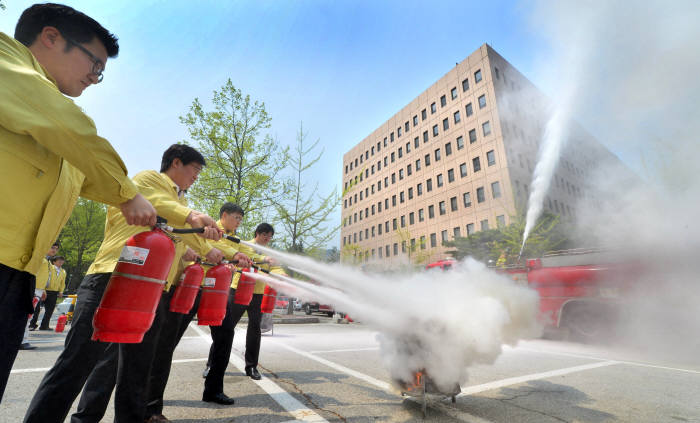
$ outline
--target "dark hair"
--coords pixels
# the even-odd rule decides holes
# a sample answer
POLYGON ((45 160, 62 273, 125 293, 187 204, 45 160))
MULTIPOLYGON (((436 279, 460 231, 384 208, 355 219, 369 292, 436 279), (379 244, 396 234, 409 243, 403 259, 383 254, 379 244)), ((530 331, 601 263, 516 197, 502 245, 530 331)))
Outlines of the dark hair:
POLYGON ((62 260, 65 261, 65 258, 63 256, 57 255, 59 256, 54 256, 49 260, 53 263, 58 260, 62 260))
MULTIPOLYGON (((88 16, 68 6, 52 3, 36 4, 26 9, 20 17, 16 26, 14 38, 29 48, 34 42, 45 26, 53 26, 66 36, 80 43, 90 43, 96 36, 105 47, 108 57, 117 57, 119 50, 117 37, 106 29, 96 21, 88 16)), ((73 47, 69 42, 66 49, 73 47)))
POLYGON ((204 157, 196 149, 184 144, 173 144, 163 153, 160 171, 163 172, 167 171, 171 166, 174 159, 177 158, 185 165, 195 161, 205 167, 206 163, 204 157))
POLYGON ((238 205, 231 202, 226 202, 221 206, 219 214, 220 218, 224 213, 230 214, 234 213, 238 213, 244 216, 244 212, 242 208, 238 205))
POLYGON ((261 223, 256 227, 255 231, 255 235, 267 233, 272 233, 270 234, 274 235, 274 230, 273 226, 268 223, 261 223))
POLYGON ((52 245, 52 247, 56 247, 60 248, 60 241, 56 240, 58 241, 55 241, 52 245))

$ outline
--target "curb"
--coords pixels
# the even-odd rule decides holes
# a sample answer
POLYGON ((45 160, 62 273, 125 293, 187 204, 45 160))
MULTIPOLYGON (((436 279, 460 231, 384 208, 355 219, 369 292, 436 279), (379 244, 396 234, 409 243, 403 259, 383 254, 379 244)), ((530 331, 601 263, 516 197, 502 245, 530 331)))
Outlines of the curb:
MULTIPOLYGON (((320 319, 317 317, 302 317, 290 318, 281 317, 277 318, 272 319, 273 324, 303 324, 320 323, 320 319)), ((248 317, 242 317, 239 322, 244 323, 248 322, 248 317)))

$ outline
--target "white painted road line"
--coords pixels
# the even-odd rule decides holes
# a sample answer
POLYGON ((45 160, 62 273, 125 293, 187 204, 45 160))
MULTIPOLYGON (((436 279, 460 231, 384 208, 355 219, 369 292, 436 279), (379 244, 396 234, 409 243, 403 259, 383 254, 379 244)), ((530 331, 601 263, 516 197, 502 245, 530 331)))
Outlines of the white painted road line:
MULTIPOLYGON (((25 369, 17 369, 11 370, 11 374, 29 373, 42 372, 47 372, 51 368, 29 368, 25 369)), ((206 362, 209 358, 196 358, 192 359, 179 359, 171 361, 174 364, 180 363, 199 362, 206 362)))
POLYGON ((371 347, 367 348, 363 348, 347 349, 325 350, 310 351, 309 353, 314 354, 330 353, 349 352, 373 351, 378 351, 380 347, 371 347))
POLYGON ((560 369, 551 371, 533 374, 510 378, 495 381, 484 384, 462 387, 462 392, 457 396, 464 396, 471 395, 482 392, 531 381, 565 375, 577 372, 619 364, 617 361, 604 361, 583 365, 560 369))
MULTIPOLYGON (((261 380, 257 381, 250 379, 255 383, 269 395, 274 400, 288 412, 297 420, 308 422, 321 423, 328 423, 326 419, 304 405, 270 379, 263 375, 261 380)), ((245 370, 245 363, 243 359, 236 355, 231 355, 229 361, 232 364, 242 372, 245 370)), ((190 327, 198 333, 201 338, 209 344, 211 344, 211 337, 194 323, 190 323, 190 327)))
POLYGON ((328 360, 290 346, 280 342, 276 342, 276 344, 288 350, 318 362, 341 372, 362 380, 380 388, 387 390, 391 388, 390 384, 354 370, 328 360))
MULTIPOLYGON (((617 363, 622 364, 651 368, 674 371, 696 374, 700 374, 700 371, 696 370, 687 369, 672 367, 651 364, 642 362, 638 362, 621 360, 615 360, 617 363)), ((546 354, 565 356, 588 359, 592 360, 607 361, 608 359, 592 356, 578 354, 559 352, 547 351, 523 347, 517 347, 512 350, 521 350, 531 352, 546 354)))

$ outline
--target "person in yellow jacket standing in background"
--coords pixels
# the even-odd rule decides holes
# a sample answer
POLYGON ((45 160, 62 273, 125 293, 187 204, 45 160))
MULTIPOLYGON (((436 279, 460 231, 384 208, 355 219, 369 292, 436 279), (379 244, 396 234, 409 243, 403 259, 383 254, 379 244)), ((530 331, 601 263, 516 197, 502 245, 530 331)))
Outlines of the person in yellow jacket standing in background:
POLYGON ((65 261, 64 256, 54 256, 49 260, 51 264, 50 269, 51 275, 48 283, 46 286, 46 296, 44 302, 44 314, 38 330, 52 330, 49 325, 58 297, 62 297, 62 294, 65 289, 66 272, 62 267, 65 261))
MULTIPOLYGON (((118 349, 118 354, 105 357, 105 352, 110 344, 91 340, 93 317, 128 238, 150 228, 128 226, 119 210, 111 206, 107 212, 104 239, 80 287, 73 321, 62 352, 55 363, 42 380, 24 418, 24 422, 63 422, 86 381, 91 378, 83 393, 90 408, 82 414, 102 414, 107 406, 115 380, 117 388, 115 395, 115 422, 142 422, 145 411, 145 392, 152 359, 153 346, 157 339, 164 310, 167 306, 168 295, 161 296, 152 325, 140 344, 111 344, 112 350, 118 349)), ((163 153, 160 172, 152 170, 138 173, 133 179, 141 193, 154 204, 159 214, 175 227, 205 227, 202 237, 217 240, 221 238, 221 232, 212 218, 188 207, 183 193, 195 182, 205 162, 201 154, 193 148, 182 144, 174 144, 163 153)), ((223 253, 196 235, 184 234, 180 237, 184 242, 175 243, 175 255, 164 289, 166 294, 173 281, 180 258, 184 254, 186 244, 213 262, 221 261, 223 253)), ((71 421, 82 421, 75 414, 71 421)))
POLYGON ((108 141, 98 135, 93 121, 69 97, 79 97, 88 86, 101 82, 108 57, 116 57, 119 49, 116 38, 92 18, 67 6, 49 3, 34 5, 24 11, 15 28, 14 38, 0 32, 0 179, 6 182, 0 185, 0 198, 4 199, 0 212, 0 347, 0 402, 21 342, 27 315, 32 312, 32 300, 36 274, 41 266, 45 253, 56 239, 68 219, 79 196, 119 207, 129 224, 151 225, 156 223, 156 210, 138 191, 128 176, 127 169, 108 141))

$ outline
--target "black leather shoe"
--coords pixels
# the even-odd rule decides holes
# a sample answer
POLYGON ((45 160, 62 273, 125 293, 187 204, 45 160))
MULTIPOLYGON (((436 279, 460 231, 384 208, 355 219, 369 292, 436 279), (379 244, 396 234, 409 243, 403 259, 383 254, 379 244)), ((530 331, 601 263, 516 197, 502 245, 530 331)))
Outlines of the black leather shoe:
POLYGON ((211 402, 223 405, 234 405, 234 399, 229 397, 222 392, 214 395, 210 395, 204 394, 201 401, 207 402, 211 402))
POLYGON ((251 379, 256 380, 260 380, 261 376, 256 367, 246 367, 245 370, 246 375, 250 377, 251 379))
POLYGON ((29 331, 33 331, 37 329, 39 327, 35 325, 30 325, 29 327, 29 331))
POLYGON ((32 345, 28 343, 24 343, 20 345, 19 349, 22 350, 33 350, 37 348, 37 347, 32 345))

